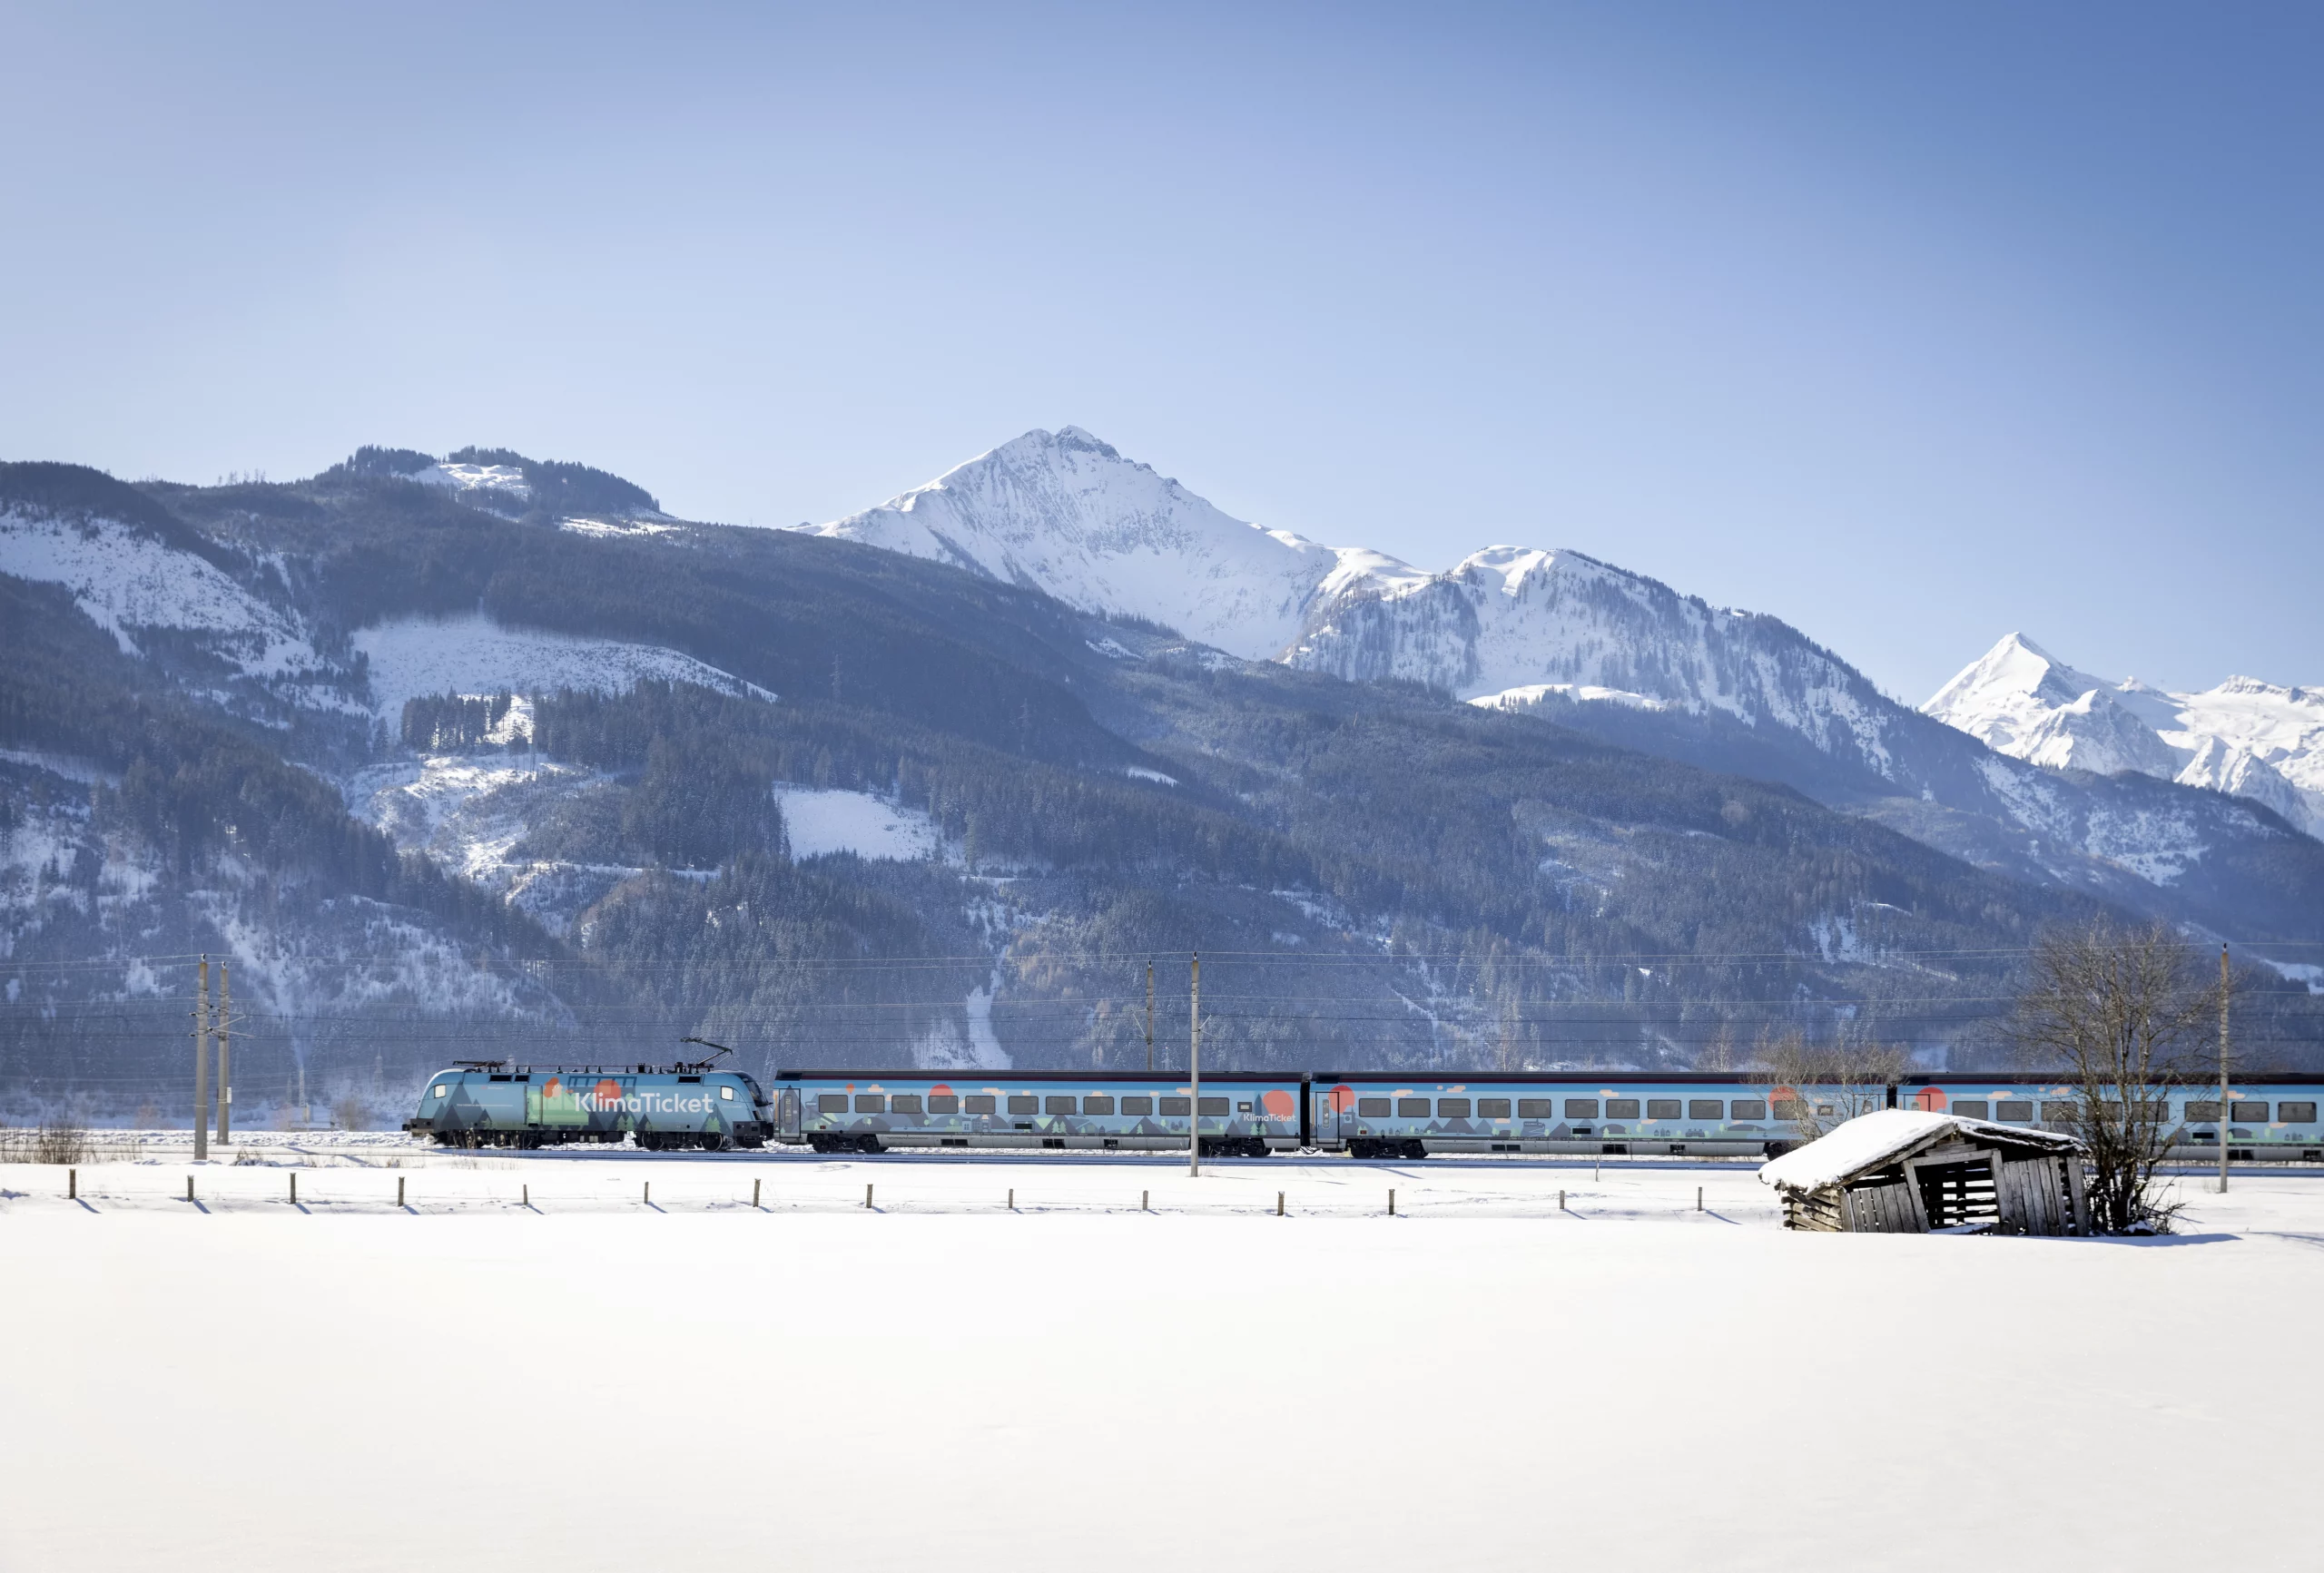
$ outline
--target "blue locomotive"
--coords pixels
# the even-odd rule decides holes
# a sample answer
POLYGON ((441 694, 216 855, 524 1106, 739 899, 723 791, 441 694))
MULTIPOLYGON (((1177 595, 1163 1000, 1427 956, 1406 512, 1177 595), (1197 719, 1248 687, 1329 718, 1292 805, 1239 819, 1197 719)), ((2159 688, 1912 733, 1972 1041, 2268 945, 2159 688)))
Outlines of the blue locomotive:
POLYGON ((534 1147, 562 1143, 617 1143, 629 1136, 649 1150, 757 1148, 773 1134, 769 1101, 757 1081, 743 1072, 712 1070, 707 1064, 555 1067, 516 1066, 505 1061, 470 1061, 438 1073, 421 1091, 418 1113, 402 1128, 447 1145, 534 1147))

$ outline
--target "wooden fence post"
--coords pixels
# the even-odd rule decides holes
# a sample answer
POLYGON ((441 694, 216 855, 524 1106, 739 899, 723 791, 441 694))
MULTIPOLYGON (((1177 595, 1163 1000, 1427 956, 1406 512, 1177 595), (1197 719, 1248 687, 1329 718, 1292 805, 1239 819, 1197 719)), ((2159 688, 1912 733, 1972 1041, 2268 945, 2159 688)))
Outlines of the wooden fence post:
POLYGON ((399 1210, 406 1206, 406 1177, 399 1175, 398 1180, 397 1205, 399 1210))
POLYGON ((186 1177, 186 1199, 189 1203, 195 1201, 194 1177, 189 1174, 186 1177))
POLYGON ((297 1174, 294 1169, 289 1175, 289 1192, 290 1203, 295 1207, 298 1204, 297 1174))
POLYGON ((1285 1194, 1278 1192, 1276 1215, 1280 1217, 1285 1215, 1285 1194))
POLYGON ((866 1183, 864 1206, 868 1210, 873 1209, 873 1185, 866 1183))
POLYGON ((77 1200, 77 1168, 68 1168, 68 1200, 77 1200))
POLYGON ((759 1210, 761 1205, 761 1187, 763 1180, 754 1178, 753 1182, 753 1199, 752 1205, 754 1210, 759 1210))
POLYGON ((1388 1215, 1394 1216, 1396 1213, 1395 1190, 1392 1187, 1387 1193, 1387 1208, 1388 1215))

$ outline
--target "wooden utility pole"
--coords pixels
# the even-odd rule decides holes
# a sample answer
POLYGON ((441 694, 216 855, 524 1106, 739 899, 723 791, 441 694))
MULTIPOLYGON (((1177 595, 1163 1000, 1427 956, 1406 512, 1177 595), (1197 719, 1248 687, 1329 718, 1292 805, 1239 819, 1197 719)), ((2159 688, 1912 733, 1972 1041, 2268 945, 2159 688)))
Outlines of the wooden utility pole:
POLYGON ((1201 1032, 1199 1008, 1199 956, 1196 952, 1192 959, 1192 986, 1190 1013, 1190 1066, 1189 1172, 1191 1176, 1199 1176, 1199 1123, 1200 1116, 1199 1055, 1201 1032))
POLYGON ((1153 963, 1150 959, 1147 969, 1146 1069, 1149 1077, 1153 1071, 1153 1036, 1155 1008, 1155 989, 1153 963))
POLYGON ((2220 1151, 2218 1189, 2221 1194, 2229 1190, 2229 1154, 2230 1106, 2229 1076, 2230 1039, 2230 977, 2228 946, 2222 942, 2220 968, 2220 1047, 2219 1129, 2220 1151))
POLYGON ((217 1020, 218 1097, 217 1111, 217 1141, 222 1147, 231 1145, 231 1087, 230 1066, 231 1012, 230 978, 227 964, 222 960, 220 967, 220 988, 217 1020))
POLYGON ((206 1160, 211 1114, 208 1077, 209 1018, 209 964, 206 955, 200 960, 194 1017, 195 1077, 194 1098, 194 1157, 197 1162, 206 1160))

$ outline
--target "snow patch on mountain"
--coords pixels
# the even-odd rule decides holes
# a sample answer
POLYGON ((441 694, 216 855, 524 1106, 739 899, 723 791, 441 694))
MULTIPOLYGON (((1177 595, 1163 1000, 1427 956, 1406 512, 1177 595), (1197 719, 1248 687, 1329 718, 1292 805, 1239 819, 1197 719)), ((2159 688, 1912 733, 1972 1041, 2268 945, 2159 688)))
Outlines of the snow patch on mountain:
POLYGON ((2312 835, 2324 835, 2324 689, 2276 686, 2240 675, 2201 693, 2166 693, 2131 678, 2114 683, 2066 665, 2020 634, 2012 633, 1947 683, 1922 707, 1925 713, 1980 739, 1996 751, 2042 765, 2112 773, 2128 771, 2256 800, 2312 835))
POLYGON ((942 847, 941 832, 926 813, 862 791, 783 785, 775 789, 793 856, 802 858, 845 851, 868 860, 915 860, 937 855, 942 847))
POLYGON ((390 722, 399 716, 407 699, 445 693, 547 693, 561 689, 621 693, 647 678, 698 684, 731 694, 774 700, 773 693, 698 660, 664 647, 504 625, 478 613, 447 618, 402 618, 356 632, 353 644, 368 659, 374 711, 390 722))
POLYGON ((496 494, 517 501, 528 501, 533 493, 521 467, 510 465, 486 465, 438 462, 406 477, 419 484, 448 489, 458 494, 496 494))
POLYGON ((261 600, 212 564, 123 524, 110 519, 68 520, 24 510, 0 511, 0 571, 29 580, 59 584, 69 589, 81 610, 113 635, 123 652, 138 655, 137 630, 150 628, 190 631, 212 635, 215 648, 251 676, 281 677, 323 665, 296 619, 261 600))

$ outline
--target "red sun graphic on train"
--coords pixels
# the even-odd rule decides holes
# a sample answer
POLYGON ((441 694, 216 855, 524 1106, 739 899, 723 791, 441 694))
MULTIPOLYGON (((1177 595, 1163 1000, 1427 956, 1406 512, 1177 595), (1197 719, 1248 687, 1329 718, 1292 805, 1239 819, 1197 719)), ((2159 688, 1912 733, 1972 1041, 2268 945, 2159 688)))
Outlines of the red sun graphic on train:
POLYGON ((1915 1101, 1919 1109, 1925 1112, 1943 1112, 1946 1106, 1946 1096, 1941 1088, 1930 1086, 1919 1089, 1915 1096, 1915 1101))
POLYGON ((1289 1092, 1280 1089, 1272 1089, 1262 1094, 1261 1104, 1265 1114, 1272 1118, 1286 1119, 1295 1116, 1296 1105, 1293 1096, 1289 1092))
POLYGON ((1779 1103, 1799 1101, 1800 1095, 1795 1088, 1785 1086, 1777 1086, 1770 1089, 1770 1096, 1773 1101, 1779 1103))
POLYGON ((931 1096, 952 1096, 953 1090, 948 1084, 938 1083, 931 1086, 930 1093, 931 1096))
POLYGON ((622 1090, 619 1083, 608 1077, 598 1081, 591 1091, 591 1099, 601 1106, 615 1106, 622 1101, 622 1090))
POLYGON ((1352 1086, 1341 1085, 1333 1087, 1328 1094, 1329 1106, 1334 1114, 1344 1115, 1352 1109, 1355 1101, 1355 1094, 1352 1086))

